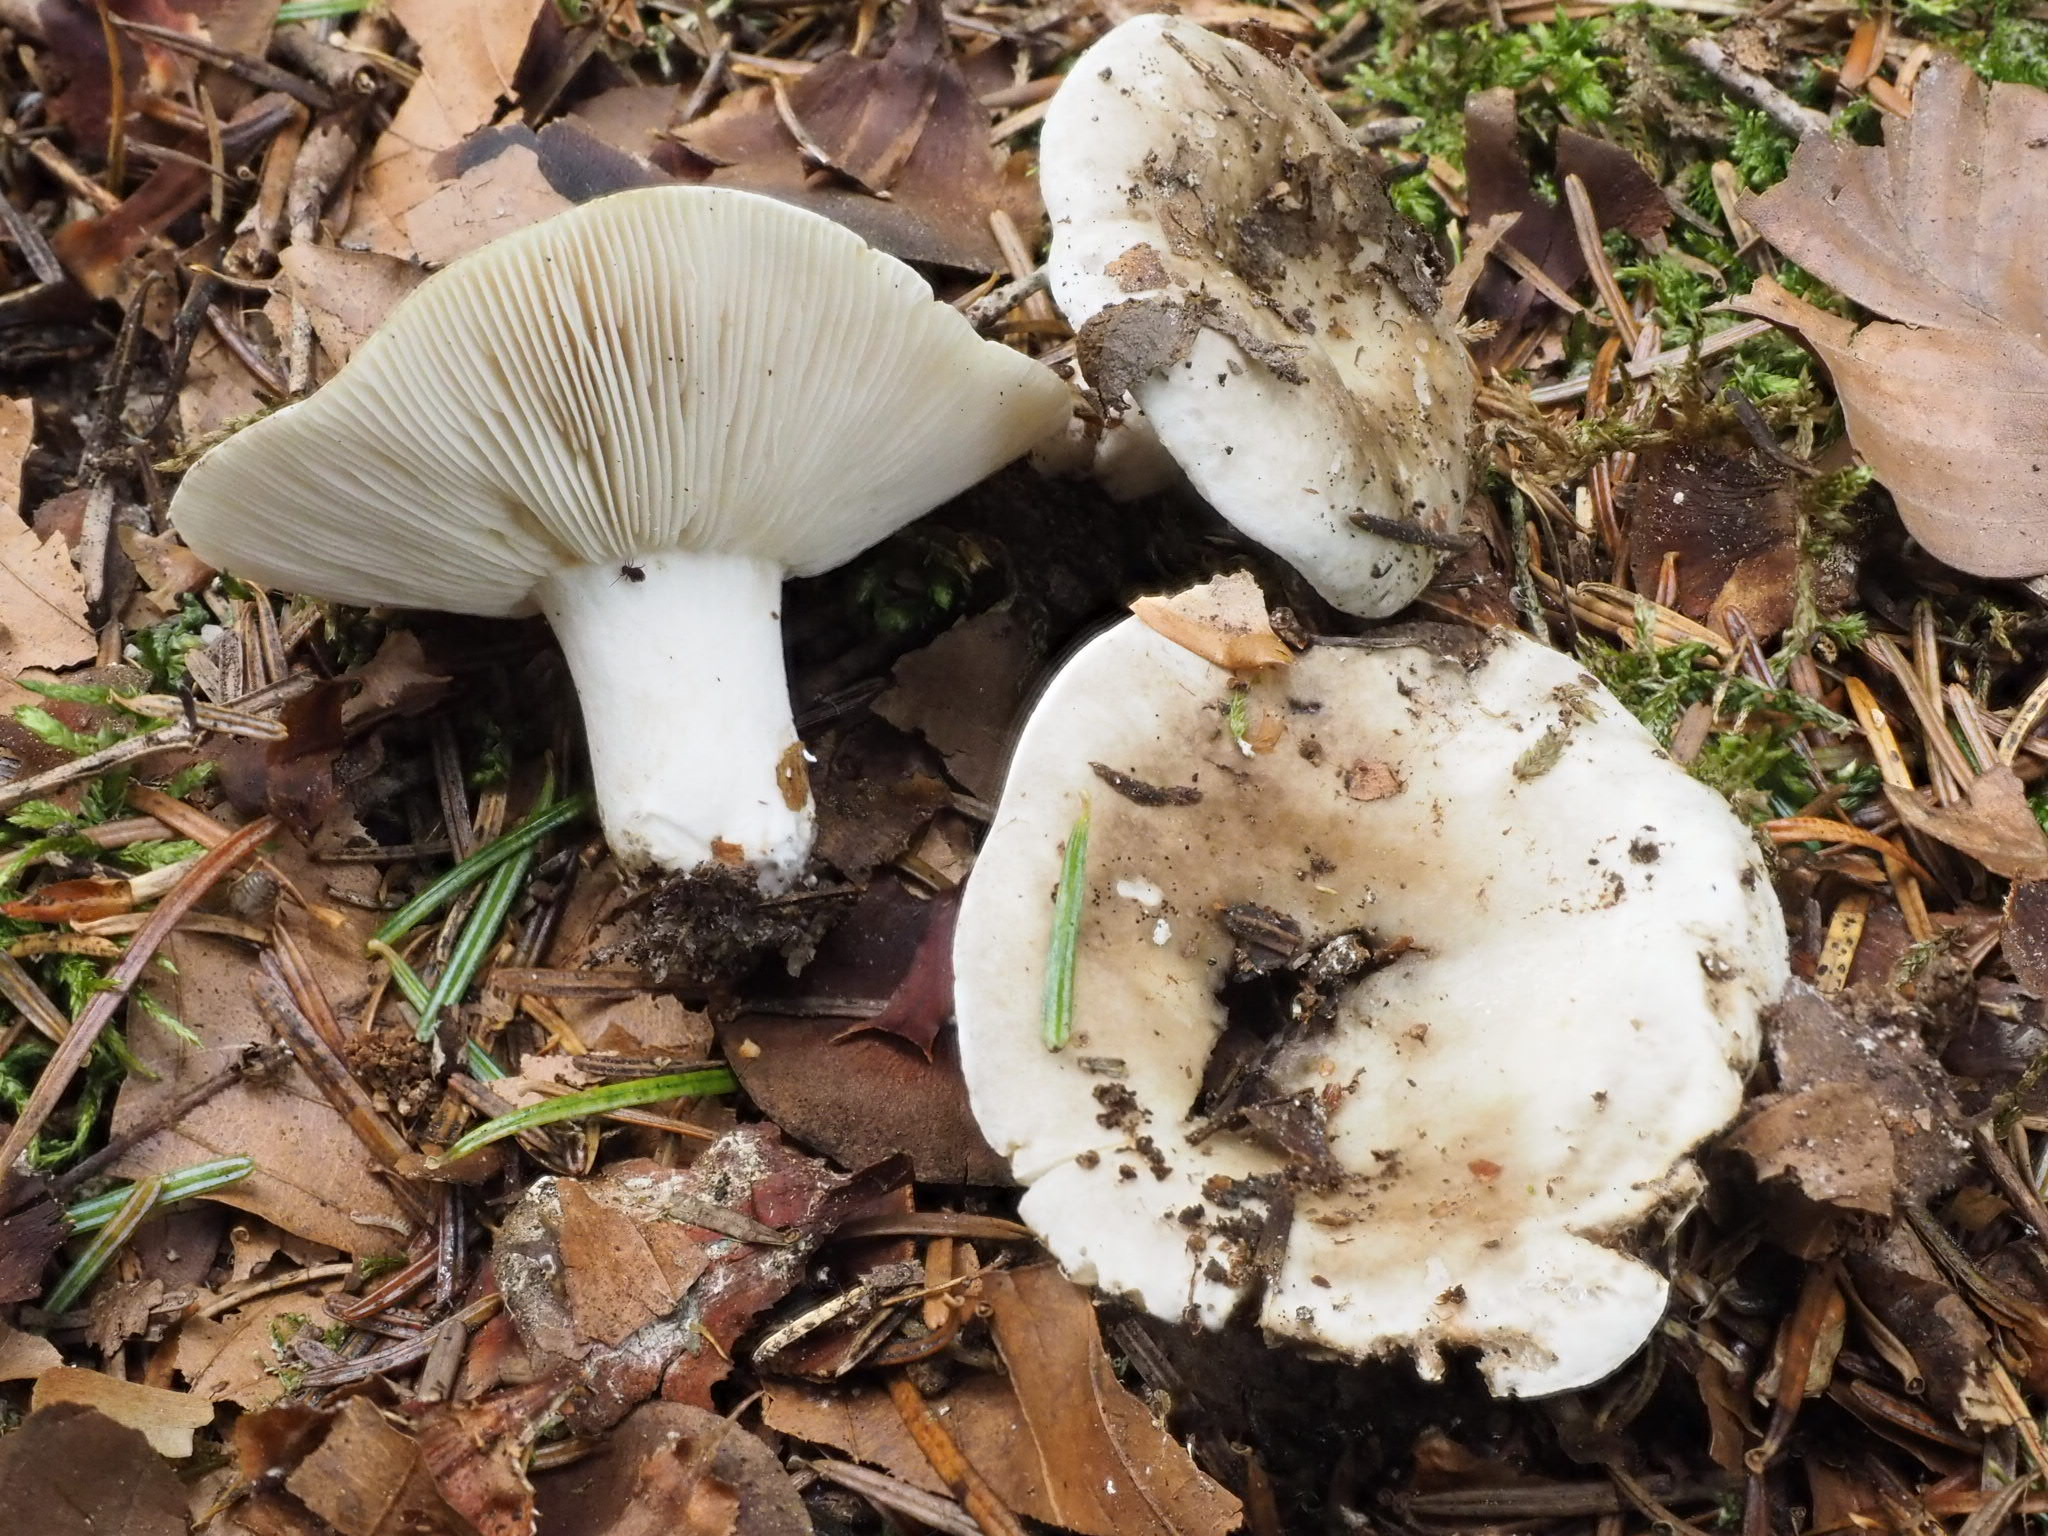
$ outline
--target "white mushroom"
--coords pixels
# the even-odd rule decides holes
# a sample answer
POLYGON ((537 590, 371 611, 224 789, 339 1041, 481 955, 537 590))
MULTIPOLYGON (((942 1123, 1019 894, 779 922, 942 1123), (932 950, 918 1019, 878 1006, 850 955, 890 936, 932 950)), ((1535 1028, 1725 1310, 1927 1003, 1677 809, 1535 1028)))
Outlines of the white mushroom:
POLYGON ((631 866, 751 865, 771 888, 796 878, 810 849, 812 805, 787 696, 779 629, 781 581, 833 568, 1030 448, 1066 416, 1068 387, 1032 359, 982 339, 911 270, 832 222, 778 201, 723 189, 665 187, 602 198, 491 245, 426 281, 317 395, 242 430, 189 471, 171 507, 177 529, 204 560, 269 585, 341 601, 495 616, 547 613, 578 683, 599 804, 613 849, 631 866))
POLYGON ((1624 1362, 1658 1324, 1668 1287, 1630 1237, 1695 1187, 1689 1153, 1735 1114, 1758 1044, 1758 1014, 1788 974, 1782 918, 1752 838, 1717 796, 1669 761, 1637 722, 1571 659, 1522 638, 1416 626, 1350 649, 1324 645, 1244 683, 1133 619, 1088 643, 1056 677, 1029 719, 959 917, 954 960, 962 1057, 976 1119, 1025 1185, 1022 1213, 1071 1272, 1163 1315, 1219 1324, 1253 1293, 1267 1334, 1360 1359, 1407 1348, 1431 1374, 1444 1347, 1475 1347, 1494 1391, 1535 1396, 1595 1381, 1624 1362), (1041 1039, 1041 999, 1065 848, 1086 806, 1089 819, 1067 1045, 1054 1052, 1041 1039))
POLYGON ((1297 71, 1186 20, 1152 13, 1119 24, 1074 63, 1044 119, 1039 177, 1053 228, 1049 283, 1079 339, 1080 367, 1112 411, 1129 392, 1197 489, 1224 518, 1296 566, 1336 608, 1368 617, 1393 613, 1425 585, 1459 524, 1469 484, 1474 387, 1468 360, 1438 302, 1421 234, 1401 218, 1346 129, 1297 71))

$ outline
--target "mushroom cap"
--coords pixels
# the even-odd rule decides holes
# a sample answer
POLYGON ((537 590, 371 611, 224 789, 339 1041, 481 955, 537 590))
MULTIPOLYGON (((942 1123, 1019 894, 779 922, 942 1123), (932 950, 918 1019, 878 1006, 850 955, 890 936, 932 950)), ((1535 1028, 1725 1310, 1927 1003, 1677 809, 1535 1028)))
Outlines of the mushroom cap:
POLYGON ((1040 181, 1052 224, 1050 287, 1079 336, 1081 367, 1112 409, 1127 389, 1198 490, 1222 516, 1297 567, 1335 607, 1368 617, 1392 613, 1423 587, 1435 569, 1437 550, 1352 524, 1352 514, 1445 535, 1459 523, 1469 486, 1474 384, 1466 355, 1438 304, 1421 234, 1399 216, 1347 129, 1297 71, 1181 18, 1149 13, 1119 24, 1076 60, 1041 129, 1040 181))
POLYGON ((772 561, 799 576, 832 568, 1024 452, 1058 425, 1069 408, 1067 387, 1040 363, 981 338, 910 269, 831 221, 772 199, 725 189, 660 186, 598 199, 488 245, 425 281, 317 394, 253 424, 207 454, 186 476, 171 506, 178 531, 201 558, 267 584, 358 604, 430 608, 492 616, 531 613, 535 584, 567 564, 614 563, 669 549, 709 550, 772 561))
POLYGON ((1260 1312, 1266 1333, 1359 1359, 1408 1348, 1431 1374, 1444 1346, 1475 1347, 1495 1392, 1540 1395, 1596 1381, 1632 1355, 1662 1316, 1667 1282, 1627 1249, 1628 1232, 1694 1187, 1688 1153, 1735 1115, 1758 1046, 1759 1012, 1788 975, 1783 921, 1753 839, 1716 794, 1669 761, 1646 731, 1573 660, 1525 639, 1421 627, 1369 649, 1318 647, 1249 682, 1247 738, 1270 745, 1247 757, 1228 728, 1231 676, 1132 619, 1089 642, 1055 678, 1023 731, 994 823, 967 887, 955 937, 956 1007, 967 1086, 982 1131, 1028 1186, 1021 1210, 1071 1272, 1174 1319, 1191 1310, 1215 1327, 1257 1286, 1251 1254, 1263 1221, 1292 1227, 1260 1312), (1189 1117, 1228 1014, 1221 996, 1235 943, 1218 914, 1253 903, 1299 923, 1306 953, 1349 932, 1399 956, 1335 991, 1332 1021, 1288 1031, 1267 1075, 1274 1095, 1312 1098, 1342 1177, 1321 1186, 1278 1152, 1228 1128, 1200 1137, 1189 1117), (1063 848, 1085 803, 1092 807, 1069 1045, 1054 1054, 1041 1041, 1041 988, 1063 848), (1138 803, 1097 775, 1094 762, 1153 787, 1200 790, 1197 803, 1138 803))

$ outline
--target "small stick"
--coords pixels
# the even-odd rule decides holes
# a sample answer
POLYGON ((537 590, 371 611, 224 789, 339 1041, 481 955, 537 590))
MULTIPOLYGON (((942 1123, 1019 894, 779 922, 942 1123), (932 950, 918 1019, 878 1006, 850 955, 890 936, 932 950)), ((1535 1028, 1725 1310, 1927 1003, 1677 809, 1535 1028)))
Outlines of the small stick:
POLYGON ((35 1088, 0 1148, 0 1187, 15 1178, 14 1165, 43 1126, 117 1010, 121 1006, 169 933, 209 890, 278 829, 277 819, 266 817, 247 825, 201 858, 177 889, 164 899, 108 976, 105 989, 97 993, 40 1074, 35 1088))
POLYGON ((985 1536, 1024 1536, 1023 1526, 1001 1501, 965 1456, 949 1432, 930 1411, 921 1392, 906 1376, 897 1375, 889 1382, 889 1394, 908 1431, 937 1474, 955 1494, 985 1536))
POLYGON ((299 1007, 273 954, 264 954, 260 973, 251 979, 252 994, 262 1016, 332 1106, 380 1164, 397 1172, 409 1172, 416 1159, 401 1135, 380 1114, 344 1060, 330 1048, 299 1007))
POLYGON ((333 94, 324 87, 266 62, 185 32, 114 16, 113 25, 171 50, 203 59, 219 68, 262 89, 282 92, 316 111, 330 110, 335 104, 333 94))
POLYGON ((1690 39, 1681 45, 1681 52, 1724 85, 1734 94, 1764 112, 1797 138, 1827 133, 1829 124, 1826 115, 1801 105, 1765 78, 1740 66, 1713 39, 1703 36, 1690 39))
POLYGON ((1625 347, 1633 353, 1640 335, 1640 327, 1632 308, 1614 276, 1601 241, 1599 223, 1583 180, 1575 174, 1565 176, 1565 195, 1581 254, 1625 347))
POLYGON ((985 329, 1035 295, 1045 292, 1048 284, 1046 269, 1039 267, 997 288, 970 304, 962 313, 977 330, 985 329))

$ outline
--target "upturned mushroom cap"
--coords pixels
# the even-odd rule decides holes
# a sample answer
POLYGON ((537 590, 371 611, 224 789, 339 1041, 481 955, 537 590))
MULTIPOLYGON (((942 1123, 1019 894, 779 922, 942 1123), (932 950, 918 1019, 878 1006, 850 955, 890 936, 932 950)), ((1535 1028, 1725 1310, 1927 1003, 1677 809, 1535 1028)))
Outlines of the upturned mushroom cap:
POLYGON ((1473 1347, 1495 1392, 1540 1395, 1595 1381, 1624 1362, 1658 1324, 1668 1286, 1631 1246, 1630 1232, 1693 1187, 1689 1152, 1734 1116, 1758 1045, 1758 1014, 1788 974, 1783 922, 1752 838, 1716 795, 1670 762, 1636 721, 1570 658, 1509 634, 1398 630, 1367 649, 1320 646, 1249 682, 1242 745, 1229 726, 1231 676, 1132 619, 1093 640, 1058 674, 1027 723, 959 916, 954 965, 963 1065, 978 1122, 1028 1188, 1021 1211, 1070 1271, 1172 1319, 1191 1311, 1215 1327, 1257 1286, 1255 1249, 1284 1237, 1259 1316, 1266 1333, 1355 1358, 1408 1349, 1431 1374, 1444 1347, 1473 1347), (1263 954, 1320 1015, 1282 1027, 1243 1120, 1210 1113, 1234 957, 1263 954), (1068 1046, 1051 1052, 1041 1040, 1041 994, 1063 849, 1085 804, 1092 807, 1068 1046))
POLYGON ((812 806, 783 676, 779 615, 782 578, 827 571, 1026 451, 1069 414, 1069 388, 1040 363, 981 338, 912 271, 828 220, 775 200, 723 189, 665 186, 598 200, 490 245, 423 283, 319 393, 238 433, 190 470, 171 505, 176 527, 202 559, 273 586, 347 602, 506 616, 545 610, 563 646, 582 702, 598 804, 614 851, 632 867, 744 866, 774 889, 802 875, 813 835, 812 806))
POLYGON ((910 269, 833 222, 764 196, 698 186, 626 192, 583 205, 481 249, 421 284, 324 389, 234 435, 189 471, 171 507, 178 532, 202 559, 268 585, 346 602, 501 616, 535 612, 535 587, 567 564, 613 564, 671 549, 746 556, 799 576, 831 569, 1014 458, 1058 426, 1069 408, 1063 384, 1034 360, 981 338, 910 269))
POLYGON ((1421 235, 1401 218, 1343 125, 1295 70, 1180 18, 1145 14, 1117 26, 1076 61, 1054 99, 1041 131, 1040 178, 1054 233, 1048 271, 1053 293, 1078 334, 1081 369, 1112 410, 1128 391, 1201 494, 1229 521, 1295 565, 1335 607, 1368 617, 1392 613, 1425 585, 1461 516, 1469 484, 1474 385, 1464 350, 1441 315, 1421 235))

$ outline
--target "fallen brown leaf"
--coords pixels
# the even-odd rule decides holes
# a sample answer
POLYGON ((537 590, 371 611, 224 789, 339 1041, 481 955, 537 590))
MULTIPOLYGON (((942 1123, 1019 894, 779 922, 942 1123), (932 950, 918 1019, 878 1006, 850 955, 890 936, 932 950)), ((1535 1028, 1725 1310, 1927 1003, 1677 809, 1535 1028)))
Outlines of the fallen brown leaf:
POLYGON ((96 1371, 58 1365, 37 1378, 31 1407, 38 1411, 63 1402, 87 1407, 143 1435, 153 1451, 175 1460, 192 1455, 194 1432, 211 1424, 214 1414, 213 1403, 193 1395, 124 1380, 96 1371))
POLYGON ((550 184, 535 149, 515 143, 481 163, 474 165, 421 200, 404 214, 401 222, 417 259, 440 266, 500 237, 539 222, 574 205, 550 184))
POLYGON ((30 1201, 0 1219, 0 1305, 33 1298, 41 1293, 44 1270, 69 1235, 59 1203, 46 1198, 30 1201))
POLYGON ((280 253, 279 264, 290 285, 290 294, 307 307, 321 348, 331 369, 339 370, 382 322, 385 316, 427 276, 426 268, 416 263, 373 251, 355 251, 297 241, 280 253))
POLYGON ((558 1383, 542 1381, 511 1388, 474 1403, 431 1403, 410 1410, 421 1456, 445 1502, 481 1536, 532 1536, 536 1528, 535 1494, 525 1467, 536 1438, 551 1422, 566 1388, 558 1383))
POLYGON ((1909 530, 1938 558, 1976 575, 2018 577, 2048 570, 2042 535, 2048 524, 2048 417, 2038 405, 2048 394, 2048 284, 2037 253, 2048 236, 2048 93, 2022 84, 1986 84, 1965 62, 1944 56, 1920 74, 1910 119, 1886 117, 1883 148, 1864 147, 1821 133, 1803 139, 1785 181, 1743 204, 1743 212, 1780 251, 1889 322, 1864 326, 1819 309, 1766 279, 1730 306, 1796 330, 1833 375, 1852 443, 1894 498, 1909 530))
POLYGON ((578 1182, 564 1181, 560 1187, 560 1243, 568 1308, 578 1339, 614 1347, 639 1328, 672 1310, 710 1261, 708 1253, 671 1221, 637 1221, 614 1207, 595 1200, 578 1182))
POLYGON ((1725 605, 1736 606, 1759 639, 1779 633, 1793 617, 1796 510, 1785 472, 1750 451, 1712 440, 1676 442, 1647 449, 1636 474, 1629 551, 1636 590, 1655 593, 1666 554, 1675 556, 1676 594, 1673 608, 1703 622, 1725 605))
POLYGON ((939 0, 914 0, 886 56, 870 61, 844 53, 828 56, 782 92, 762 85, 733 93, 710 114, 686 127, 654 157, 662 168, 694 179, 768 193, 833 218, 898 258, 984 271, 1001 271, 1008 265, 990 229, 990 214, 1003 211, 1017 224, 1029 244, 1043 223, 1043 209, 1023 156, 1000 163, 989 147, 990 118, 949 53, 939 0), (855 180, 851 188, 837 175, 824 180, 812 169, 820 163, 841 165, 855 180))
POLYGON ((62 1354, 43 1335, 27 1332, 0 1321, 0 1382, 34 1379, 63 1363, 62 1354))
POLYGON ((992 803, 1000 791, 1016 717, 1041 656, 1021 615, 1006 606, 962 620, 925 646, 898 659, 892 671, 893 685, 873 702, 873 711, 897 728, 918 733, 943 755, 949 775, 971 793, 992 803))
POLYGON ((472 1536, 472 1527, 446 1505, 422 1457, 418 1442, 387 1420, 366 1396, 343 1402, 323 1437, 283 1479, 284 1489, 343 1536, 472 1536))
POLYGON ((2022 782, 2010 767, 2001 764, 1978 776, 1965 790, 1966 800, 1950 807, 1930 803, 1914 791, 1886 787, 1887 798, 1902 821, 1928 836, 1964 853, 1999 875, 2022 880, 2048 879, 2048 836, 2030 811, 2022 782))
POLYGON ((907 1171, 899 1164, 850 1178, 791 1148, 772 1124, 752 1124, 723 1134, 687 1169, 666 1169, 640 1160, 616 1164, 591 1181, 542 1179, 506 1214, 493 1257, 505 1304, 539 1370, 573 1376, 583 1388, 564 1405, 563 1416, 581 1432, 607 1428, 652 1394, 709 1408, 712 1390, 731 1370, 734 1345, 763 1311, 783 1298, 804 1276, 808 1255, 840 1222, 869 1209, 878 1192, 901 1183, 907 1171), (665 1277, 677 1266, 676 1238, 705 1249, 710 1258, 674 1305, 610 1346, 581 1332, 564 1254, 563 1213, 572 1187, 644 1228, 665 1277))
POLYGON ((984 1275, 982 1286, 991 1314, 991 1328, 1023 1414, 1025 1434, 1035 1454, 1057 1524, 1098 1536, 1217 1536, 1236 1529, 1243 1510, 1237 1498, 1203 1474, 1179 1443, 1155 1422, 1149 1409, 1119 1383, 1100 1341, 1092 1297, 1048 1263, 984 1275))
POLYGON ((0 398, 0 674, 11 678, 27 668, 59 668, 90 659, 97 652, 93 632, 85 621, 84 586, 62 538, 41 539, 20 517, 21 466, 31 446, 34 413, 30 401, 0 398))
MULTIPOLYGON (((214 1197, 344 1253, 387 1253, 395 1242, 389 1222, 408 1228, 412 1215, 373 1169, 371 1156, 296 1063, 285 1065, 261 1081, 238 1081, 123 1157, 117 1171, 131 1177, 174 1170, 213 1158, 247 1154, 257 1161, 252 1176, 214 1197)), ((247 948, 228 940, 179 933, 164 946, 176 974, 153 971, 149 986, 178 1016, 204 1025, 204 1045, 189 1047, 144 1018, 130 1037, 137 1055, 161 1075, 155 1082, 133 1074, 124 1083, 114 1112, 116 1133, 225 1067, 249 1044, 270 1044, 272 1035, 249 994, 255 962, 247 948)), ((338 1018, 356 1020, 372 984, 362 945, 376 927, 380 914, 350 906, 342 923, 332 929, 287 908, 284 917, 320 978, 338 1018)), ((367 899, 377 886, 377 871, 366 865, 314 866, 296 841, 286 837, 271 847, 270 858, 302 890, 316 893, 330 886, 367 899)))
MULTIPOLYGON (((1467 190, 1472 224, 1477 227, 1501 215, 1519 215, 1504 238, 1562 288, 1571 289, 1588 271, 1564 198, 1537 192, 1533 170, 1522 147, 1517 98, 1512 88, 1499 87, 1469 96, 1465 109, 1467 190)), ((1566 176, 1577 175, 1584 182, 1601 229, 1623 229, 1643 239, 1661 232, 1673 215, 1655 179, 1625 149, 1567 126, 1559 128, 1555 148, 1555 184, 1561 186, 1566 176)), ((1497 352, 1512 343, 1541 294, 1535 285, 1496 263, 1477 277, 1469 307, 1475 317, 1495 320, 1502 329, 1490 346, 1497 352)))
POLYGON ((303 1321, 319 1331, 332 1324, 317 1292, 297 1291, 261 1298, 220 1318, 191 1318, 180 1325, 175 1343, 174 1365, 194 1396, 211 1402, 229 1402, 250 1410, 268 1408, 287 1392, 279 1373, 281 1343, 289 1343, 303 1321))
POLYGON ((80 1403, 59 1403, 32 1413, 18 1428, 0 1438, 0 1486, 10 1512, 35 1511, 36 1524, 24 1536, 185 1536, 190 1530, 184 1486, 143 1435, 80 1403))
POLYGON ((0 396, 0 513, 17 518, 22 516, 21 486, 22 468, 33 441, 34 423, 34 407, 32 399, 0 396))
MULTIPOLYGON (((892 1003, 923 957, 929 982, 938 980, 932 964, 945 956, 925 946, 939 903, 918 898, 897 878, 875 879, 798 978, 762 985, 740 1013, 719 1023, 718 1035, 724 1054, 752 1100, 787 1132, 846 1166, 862 1167, 900 1151, 921 1180, 945 1183, 1008 1184, 1008 1164, 988 1147, 969 1110, 954 1034, 939 1031, 926 1052, 884 1034, 852 1032, 845 1020, 777 1016, 777 998, 809 995, 892 1003)), ((928 993, 921 1000, 928 1021, 940 1005, 928 993)), ((950 1012, 950 967, 944 1011, 950 1012)))
POLYGON ((434 169, 434 158, 495 118, 500 99, 513 95, 513 81, 533 27, 548 0, 393 0, 391 11, 419 48, 420 76, 368 154, 343 243, 411 260, 417 253, 405 224, 407 215, 440 188, 445 178, 434 169))
POLYGON ((656 1402, 640 1407, 611 1434, 605 1456, 591 1458, 538 1480, 541 1529, 551 1536, 807 1536, 813 1528, 802 1501, 774 1453, 761 1441, 722 1416, 678 1403, 656 1402))

